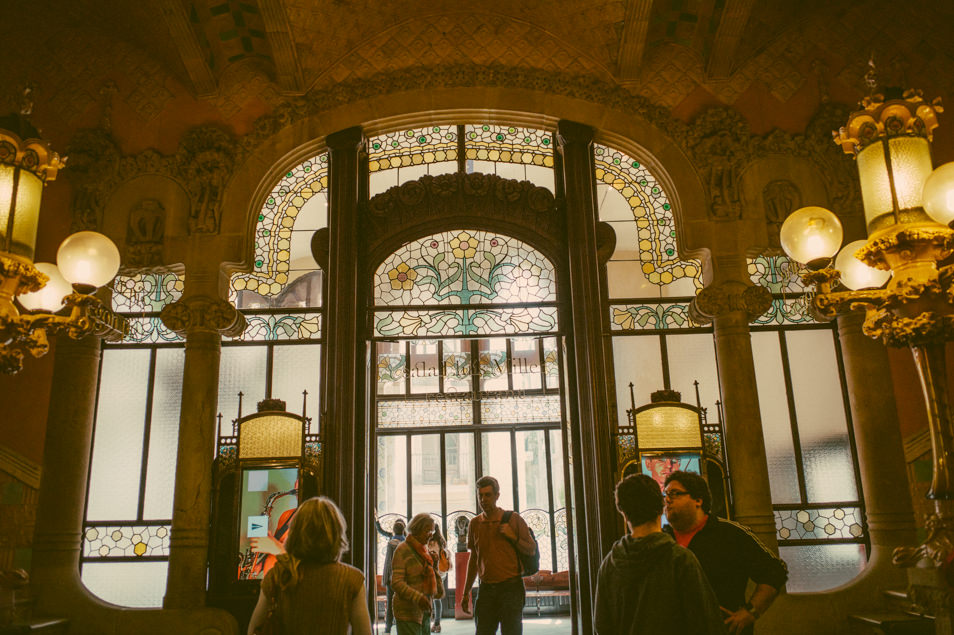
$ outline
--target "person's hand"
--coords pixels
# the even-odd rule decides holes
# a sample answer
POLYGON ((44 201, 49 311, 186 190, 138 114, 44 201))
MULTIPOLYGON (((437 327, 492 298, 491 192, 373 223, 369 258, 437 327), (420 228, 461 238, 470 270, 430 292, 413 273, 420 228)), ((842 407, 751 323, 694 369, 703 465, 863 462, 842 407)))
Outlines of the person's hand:
POLYGON ((499 533, 506 538, 512 542, 516 542, 518 539, 516 534, 511 526, 507 523, 501 523, 499 526, 499 533))
POLYGON ((250 538, 250 548, 252 552, 268 554, 277 556, 286 553, 282 543, 270 535, 266 537, 256 537, 250 538))
POLYGON ((739 634, 748 626, 755 623, 756 619, 754 615, 745 608, 740 608, 734 612, 724 608, 720 607, 727 616, 724 621, 728 632, 731 635, 739 634))
POLYGON ((461 608, 462 612, 466 615, 471 615, 472 611, 470 610, 470 606, 471 590, 467 589, 464 589, 461 596, 461 608))

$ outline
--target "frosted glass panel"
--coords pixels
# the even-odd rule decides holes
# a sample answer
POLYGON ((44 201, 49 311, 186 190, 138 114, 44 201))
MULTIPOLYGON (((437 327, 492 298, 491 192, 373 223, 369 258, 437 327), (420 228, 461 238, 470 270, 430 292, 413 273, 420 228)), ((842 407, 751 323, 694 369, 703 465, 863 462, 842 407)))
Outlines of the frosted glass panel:
POLYGON ((256 403, 264 398, 266 374, 266 362, 267 348, 263 346, 223 346, 221 350, 219 381, 218 410, 223 415, 222 424, 224 431, 231 434, 231 421, 238 416, 239 391, 243 392, 242 405, 242 416, 256 412, 256 403))
POLYGON ((546 449, 545 435, 547 431, 541 430, 521 431, 516 433, 516 450, 519 505, 519 510, 534 509, 549 510, 546 449))
POLYGON ((137 518, 142 464, 142 451, 150 358, 150 351, 144 349, 104 350, 103 357, 90 474, 87 514, 87 520, 124 520, 137 518))
POLYGON ((613 337, 614 362, 616 381, 617 409, 619 425, 627 426, 626 410, 631 407, 629 383, 633 382, 636 407, 649 403, 651 393, 664 387, 663 382, 660 343, 658 336, 643 336, 613 337))
POLYGON ((303 391, 307 390, 307 412, 313 417, 312 432, 317 432, 317 415, 320 411, 319 404, 319 387, 320 345, 276 345, 274 349, 272 387, 272 396, 286 401, 286 407, 289 412, 301 414, 303 402, 303 391))
POLYGON ((448 514, 462 510, 473 511, 477 510, 476 495, 476 485, 474 443, 474 435, 470 433, 446 434, 445 445, 447 508, 448 514))
POLYGON ((497 506, 507 509, 514 509, 513 490, 513 475, 511 455, 510 432, 496 432, 494 433, 485 433, 481 434, 482 448, 482 475, 493 476, 498 480, 500 487, 500 497, 497 502, 497 506))
POLYGON ((412 499, 411 514, 426 513, 441 515, 441 468, 440 435, 436 434, 412 436, 410 440, 411 444, 411 472, 412 484, 411 493, 412 499))
MULTIPOLYGON (((787 397, 778 332, 751 332, 751 338, 756 378, 769 473, 770 486, 773 503, 778 504, 800 502, 798 482, 787 397)), ((733 422, 728 420, 726 433, 731 435, 733 422)))
POLYGON ((185 354, 182 348, 170 349, 156 349, 156 360, 146 484, 143 513, 144 519, 172 519, 174 485, 182 385, 182 374, 185 354))
POLYGON ((709 421, 713 422, 717 420, 716 402, 720 399, 719 383, 713 336, 711 333, 667 335, 667 347, 671 384, 673 389, 681 392, 683 402, 696 405, 694 381, 699 381, 699 391, 702 407, 706 408, 709 421))
POLYGON ((560 509, 566 506, 564 482, 564 474, 563 467, 565 458, 564 457, 562 441, 562 433, 558 430, 552 430, 549 432, 550 438, 550 453, 552 477, 553 503, 555 509, 560 509))
POLYGON ((379 436, 377 443, 378 447, 377 468, 377 510, 379 515, 390 513, 395 513, 403 515, 407 513, 407 459, 406 450, 407 436, 379 436))
POLYGON ((111 563, 83 563, 81 576, 84 585, 96 596, 107 602, 121 606, 141 608, 160 608, 166 588, 168 562, 113 562, 111 563))
POLYGON ((789 570, 789 577, 786 588, 788 593, 813 592, 827 591, 846 584, 861 574, 866 566, 865 546, 853 544, 840 544, 838 545, 813 545, 780 547, 780 557, 787 563, 789 570))
POLYGON ((852 462, 841 386, 837 364, 832 331, 827 330, 787 331, 786 338, 808 500, 812 502, 841 501, 855 500, 858 496, 852 462))

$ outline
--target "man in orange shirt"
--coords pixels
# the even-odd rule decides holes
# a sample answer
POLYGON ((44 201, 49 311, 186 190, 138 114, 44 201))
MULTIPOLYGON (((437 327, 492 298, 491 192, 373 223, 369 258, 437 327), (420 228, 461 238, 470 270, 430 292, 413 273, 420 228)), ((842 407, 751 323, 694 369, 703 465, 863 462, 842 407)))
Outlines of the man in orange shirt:
POLYGON ((470 552, 466 580, 461 599, 462 611, 469 613, 470 596, 475 579, 479 574, 481 582, 474 610, 476 625, 476 635, 494 635, 500 624, 501 635, 520 635, 522 631, 522 616, 525 598, 525 590, 521 574, 521 567, 517 552, 530 555, 536 551, 536 544, 525 521, 516 513, 510 513, 508 521, 504 521, 505 511, 497 506, 500 490, 498 480, 489 476, 484 476, 476 482, 482 513, 470 520, 467 538, 470 552))

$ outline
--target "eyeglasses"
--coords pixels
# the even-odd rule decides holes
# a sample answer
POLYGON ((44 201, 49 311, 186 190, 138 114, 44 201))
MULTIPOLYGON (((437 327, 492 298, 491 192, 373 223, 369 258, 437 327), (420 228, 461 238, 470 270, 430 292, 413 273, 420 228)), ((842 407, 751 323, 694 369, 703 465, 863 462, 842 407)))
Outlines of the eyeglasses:
POLYGON ((668 500, 673 500, 679 497, 691 494, 687 491, 683 490, 670 490, 665 492, 664 493, 664 497, 668 500))

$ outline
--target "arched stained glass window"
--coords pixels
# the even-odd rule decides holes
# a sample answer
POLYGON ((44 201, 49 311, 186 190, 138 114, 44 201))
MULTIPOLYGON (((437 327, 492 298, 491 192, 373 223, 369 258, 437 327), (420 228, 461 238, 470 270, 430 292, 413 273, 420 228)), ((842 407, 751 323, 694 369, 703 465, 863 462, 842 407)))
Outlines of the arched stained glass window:
POLYGON ((169 551, 176 457, 184 357, 183 339, 163 325, 158 315, 162 308, 182 297, 184 278, 169 272, 149 272, 117 277, 113 283, 112 309, 130 321, 130 332, 121 343, 105 343, 102 357, 80 564, 82 581, 95 595, 114 604, 137 607, 160 607, 165 590, 169 551))
POLYGON ((372 196, 394 186, 417 179, 426 174, 435 175, 460 171, 495 174, 504 178, 529 181, 555 192, 553 145, 552 131, 513 126, 484 123, 480 124, 436 125, 390 132, 371 138, 368 143, 370 180, 372 196))
POLYGON ((230 299, 238 308, 316 307, 321 305, 321 275, 311 253, 311 238, 315 231, 327 225, 328 156, 324 153, 303 162, 286 172, 267 197, 259 213, 255 231, 254 259, 252 272, 234 274, 231 282, 230 299))
POLYGON ((516 239, 478 230, 456 230, 432 235, 409 243, 389 256, 377 269, 374 280, 374 330, 376 336, 465 336, 487 334, 547 333, 557 330, 556 283, 553 266, 539 251, 516 239))

